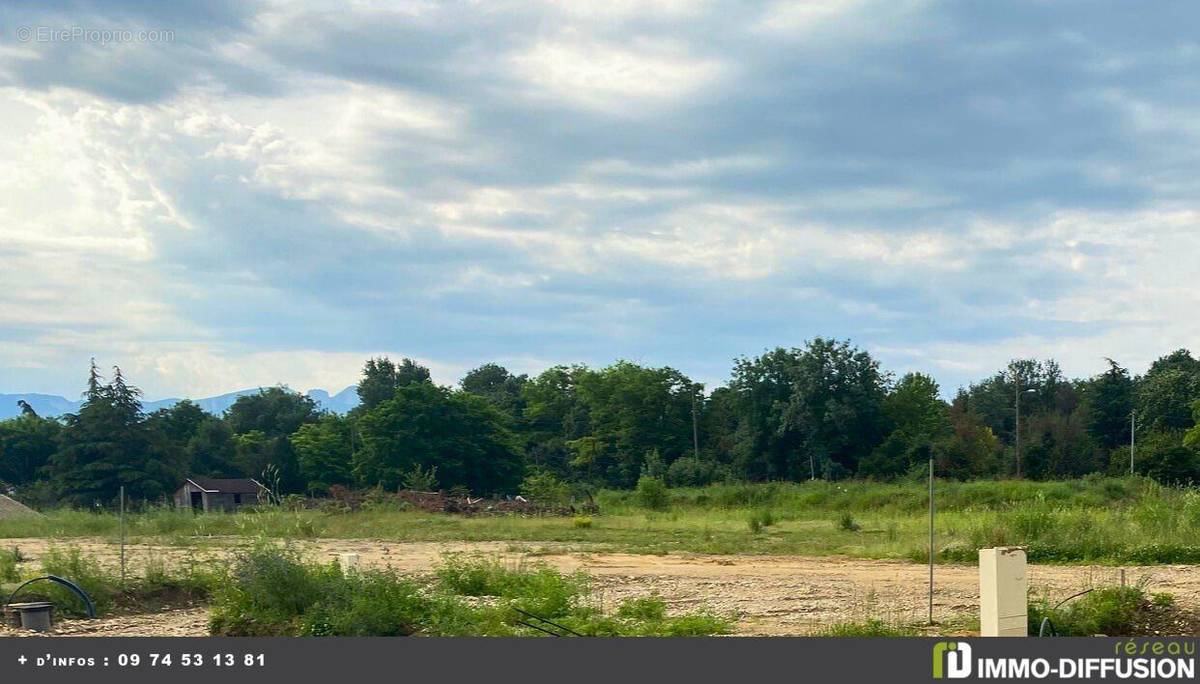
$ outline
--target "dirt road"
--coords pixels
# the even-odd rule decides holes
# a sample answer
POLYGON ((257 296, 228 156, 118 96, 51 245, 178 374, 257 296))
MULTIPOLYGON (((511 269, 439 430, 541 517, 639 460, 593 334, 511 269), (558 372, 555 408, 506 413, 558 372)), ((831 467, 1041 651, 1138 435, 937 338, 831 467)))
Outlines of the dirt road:
MULTIPOLYGON (((356 552, 365 567, 389 567, 418 574, 432 570, 444 553, 464 552, 494 555, 511 564, 544 562, 565 571, 583 569, 595 578, 594 595, 607 606, 631 596, 659 594, 673 610, 684 610, 704 606, 739 615, 738 634, 802 635, 833 623, 876 617, 891 621, 916 622, 926 617, 927 566, 905 562, 826 557, 675 555, 658 556, 615 553, 591 553, 547 544, 526 551, 505 543, 392 543, 364 540, 323 540, 298 544, 310 557, 330 559, 343 552, 356 552)), ((935 577, 935 618, 940 622, 965 622, 978 608, 977 569, 973 566, 937 566, 935 577)), ((1060 598, 1093 585, 1118 583, 1120 568, 1104 566, 1031 566, 1030 584, 1034 591, 1060 598)), ((1200 566, 1150 566, 1125 568, 1128 582, 1143 582, 1149 591, 1174 593, 1179 606, 1200 609, 1200 566)), ((135 545, 126 549, 132 574, 151 558, 179 563, 190 554, 199 558, 226 555, 242 540, 218 540, 191 551, 177 547, 135 545)), ((190 610, 166 620, 162 626, 175 634, 204 634, 203 611, 190 610)), ((107 565, 117 565, 118 547, 104 541, 80 540, 72 542, 107 565)), ((93 629, 90 634, 145 634, 154 628, 154 621, 141 622, 129 617, 107 629, 93 629)), ((0 540, 0 547, 18 546, 32 564, 51 544, 45 540, 0 540)))

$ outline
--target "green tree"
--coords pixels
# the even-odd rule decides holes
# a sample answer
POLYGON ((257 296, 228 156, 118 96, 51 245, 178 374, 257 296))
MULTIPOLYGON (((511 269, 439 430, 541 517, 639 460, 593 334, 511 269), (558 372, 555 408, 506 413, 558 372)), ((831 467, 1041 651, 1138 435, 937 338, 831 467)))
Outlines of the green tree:
POLYGON ((929 376, 918 373, 908 373, 900 380, 884 400, 884 413, 891 431, 883 443, 860 462, 859 473, 866 476, 883 478, 899 476, 909 471, 913 466, 930 458, 935 443, 949 436, 951 429, 947 406, 940 398, 938 384, 929 376))
POLYGON ((1133 397, 1134 383, 1127 370, 1108 358, 1109 370, 1091 379, 1085 386, 1085 402, 1087 407, 1086 428, 1089 434, 1100 445, 1108 450, 1129 442, 1130 417, 1133 407, 1133 397))
POLYGON ((854 474, 859 462, 881 441, 886 424, 883 406, 889 379, 879 370, 879 365, 867 352, 853 347, 847 342, 815 338, 796 357, 797 363, 788 370, 792 390, 783 417, 784 428, 796 432, 802 451, 801 459, 788 465, 791 477, 803 476, 806 465, 829 479, 854 474))
POLYGON ((145 425, 156 452, 160 453, 168 461, 178 464, 181 469, 189 474, 196 474, 191 467, 191 457, 188 447, 200 425, 212 417, 192 401, 183 400, 168 408, 161 409, 146 416, 145 425))
POLYGON ((791 369, 799 364, 802 350, 777 348, 754 358, 741 357, 735 360, 729 387, 730 397, 728 401, 737 422, 733 433, 731 454, 734 470, 741 477, 753 480, 774 479, 802 479, 808 476, 806 467, 803 475, 799 469, 802 434, 787 422, 787 412, 792 393, 791 369))
POLYGON ((1136 397, 1139 433, 1142 429, 1164 432, 1190 429, 1194 424, 1191 406, 1200 396, 1200 362, 1193 358, 1188 350, 1180 349, 1155 361, 1146 374, 1137 382, 1136 397))
POLYGON ((200 425, 212 417, 198 405, 191 401, 185 399, 168 408, 160 409, 146 416, 147 427, 171 442, 180 445, 186 445, 195 435, 200 425))
POLYGON ((582 366, 554 366, 531 379, 522 386, 523 419, 520 423, 527 459, 532 466, 550 471, 558 478, 568 478, 572 473, 571 461, 579 455, 569 444, 585 435, 588 429, 588 413, 578 393, 579 378, 590 371, 582 366))
POLYGON ((981 415, 972 409, 969 392, 960 392, 952 403, 948 412, 951 428, 951 434, 934 445, 935 470, 947 477, 963 480, 994 475, 999 471, 1002 452, 1002 444, 981 415))
POLYGON ((57 448, 57 442, 62 426, 58 421, 38 417, 34 414, 26 414, 16 418, 0 421, 0 482, 19 487, 33 482, 40 477, 41 471, 57 448))
POLYGON ((512 426, 519 426, 524 416, 525 403, 523 395, 523 387, 528 381, 527 375, 514 375, 501 365, 489 363, 470 371, 459 381, 462 390, 485 398, 510 418, 512 426))
POLYGON ((598 450, 591 454, 591 467, 608 486, 633 487, 642 471, 647 454, 657 453, 665 466, 677 458, 692 452, 692 411, 699 401, 701 387, 673 368, 650 368, 623 361, 601 370, 582 372, 577 379, 578 397, 586 410, 588 435, 595 438, 598 450))
POLYGON ((237 437, 236 460, 246 477, 261 478, 267 465, 273 466, 281 492, 300 492, 305 487, 289 437, 304 425, 316 422, 319 416, 315 402, 311 398, 284 387, 270 387, 253 394, 239 397, 226 413, 226 421, 237 437), (253 433, 260 434, 248 438, 253 433))
POLYGON ((1192 404, 1193 415, 1196 425, 1186 432, 1183 439, 1183 444, 1191 448, 1196 448, 1200 449, 1200 398, 1192 404))
POLYGON ((290 437, 299 465, 300 473, 309 491, 326 491, 332 485, 352 483, 352 426, 349 419, 331 414, 325 414, 316 422, 303 425, 290 437))
MULTIPOLYGON (((1184 434, 1179 431, 1149 431, 1143 435, 1139 429, 1139 437, 1136 450, 1135 471, 1139 474, 1145 475, 1165 484, 1194 484, 1200 481, 1200 455, 1195 447, 1185 444, 1184 434)), ((1128 446, 1112 451, 1110 465, 1110 473, 1123 474, 1128 472, 1129 455, 1128 446)))
POLYGON ((930 443, 946 435, 949 430, 948 406, 940 398, 940 389, 936 381, 930 376, 920 373, 907 373, 895 386, 884 401, 884 412, 891 428, 911 443, 925 442, 930 443))
POLYGON ((1024 438, 1026 445, 1023 450, 1023 474, 1035 479, 1057 479, 1077 477, 1102 469, 1104 453, 1096 444, 1088 433, 1083 410, 1070 412, 1041 412, 1030 417, 1024 438))
POLYGON ((356 476, 365 484, 396 489, 413 467, 436 468, 440 485, 447 488, 460 485, 479 493, 514 492, 521 481, 523 470, 521 457, 512 434, 505 424, 504 416, 486 400, 466 392, 456 392, 421 381, 398 387, 395 396, 361 415, 359 426, 363 447, 356 452, 354 459, 356 476))
POLYGON ((1060 402, 1068 406, 1075 403, 1071 386, 1065 379, 1057 362, 1053 360, 1019 359, 1010 362, 1008 367, 985 380, 971 385, 966 392, 971 410, 982 419, 994 434, 1012 444, 1014 435, 1016 395, 1019 387, 1022 420, 1033 414, 1056 409, 1060 402))
POLYGON ((431 377, 429 369, 406 357, 398 365, 385 356, 369 359, 364 366, 363 376, 357 387, 361 411, 368 411, 384 401, 391 399, 398 388, 414 383, 428 383, 431 377))
POLYGON ((119 368, 114 368, 113 379, 106 385, 102 383, 94 361, 89 372, 88 387, 79 413, 66 416, 61 436, 61 447, 51 458, 49 466, 54 487, 63 501, 77 506, 111 502, 116 496, 123 485, 131 499, 157 499, 172 490, 181 474, 180 464, 171 462, 157 451, 143 417, 139 390, 126 382, 119 368))
POLYGON ((259 431, 270 437, 288 437, 303 425, 316 421, 319 415, 316 404, 310 397, 293 391, 285 387, 270 387, 253 394, 240 396, 226 412, 226 420, 235 434, 243 434, 253 431, 259 431))
POLYGON ((196 428, 194 434, 187 444, 188 473, 199 476, 221 478, 237 477, 245 474, 237 465, 237 448, 234 433, 227 422, 215 416, 206 415, 204 419, 196 428))
POLYGON ((277 449, 279 438, 270 437, 261 430, 252 430, 247 432, 234 435, 234 459, 240 475, 263 481, 267 472, 274 472, 282 479, 282 470, 279 465, 279 456, 277 449))

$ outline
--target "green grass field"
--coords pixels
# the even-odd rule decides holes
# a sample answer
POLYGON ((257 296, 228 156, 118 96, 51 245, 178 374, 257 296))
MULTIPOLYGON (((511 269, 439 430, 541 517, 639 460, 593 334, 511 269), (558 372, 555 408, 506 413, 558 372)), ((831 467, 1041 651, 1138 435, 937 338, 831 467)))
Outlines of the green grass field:
MULTIPOLYGON (((565 517, 469 517, 415 512, 382 507, 348 513, 274 509, 240 513, 201 515, 159 508, 128 516, 128 533, 131 539, 153 538, 175 544, 204 543, 205 538, 230 535, 279 539, 366 538, 395 541, 498 541, 535 548, 538 543, 563 543, 590 550, 659 553, 842 555, 857 557, 926 560, 927 502, 924 483, 813 482, 809 483, 728 484, 696 489, 672 489, 664 510, 648 510, 640 505, 636 492, 604 491, 597 496, 601 511, 587 522, 565 517)), ((1185 488, 1167 488, 1139 478, 1088 478, 1061 482, 937 482, 937 559, 941 562, 974 562, 977 548, 1001 545, 1027 545, 1032 563, 1200 563, 1200 492, 1185 488)), ((44 517, 0 520, 0 538, 114 538, 119 534, 118 519, 113 514, 53 510, 44 517)))

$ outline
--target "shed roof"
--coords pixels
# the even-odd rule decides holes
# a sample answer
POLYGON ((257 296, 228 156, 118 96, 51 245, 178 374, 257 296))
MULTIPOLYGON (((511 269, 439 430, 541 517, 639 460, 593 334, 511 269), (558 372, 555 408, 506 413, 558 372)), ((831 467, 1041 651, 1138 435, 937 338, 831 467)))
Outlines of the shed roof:
POLYGON ((197 487, 208 493, 258 494, 266 488, 255 480, 247 478, 230 478, 226 479, 218 478, 190 477, 186 479, 197 487))
POLYGON ((29 508, 5 495, 0 494, 0 519, 22 515, 36 515, 36 511, 29 508))

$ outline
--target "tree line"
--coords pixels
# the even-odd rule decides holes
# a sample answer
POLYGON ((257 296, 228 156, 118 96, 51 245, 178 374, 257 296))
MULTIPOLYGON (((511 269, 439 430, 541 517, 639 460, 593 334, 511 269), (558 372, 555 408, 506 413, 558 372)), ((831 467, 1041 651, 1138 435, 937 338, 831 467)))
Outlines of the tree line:
POLYGON ((556 366, 530 377, 491 363, 469 371, 453 389, 432 383, 428 369, 409 359, 368 359, 356 389, 361 403, 345 416, 321 411, 311 398, 280 386, 241 397, 219 417, 188 401, 150 413, 143 412, 139 392, 116 367, 107 380, 92 362, 80 411, 58 418, 40 417, 27 405, 19 417, 0 422, 0 485, 33 503, 87 506, 110 503, 123 485, 131 499, 158 500, 170 494, 186 476, 255 477, 278 493, 323 494, 332 487, 445 489, 484 495, 515 493, 536 485, 540 492, 632 487, 644 476, 675 486, 698 486, 714 482, 859 478, 884 480, 921 476, 931 459, 939 476, 960 479, 1015 477, 1053 479, 1130 472, 1131 432, 1136 424, 1134 471, 1168 483, 1200 481, 1200 362, 1184 349, 1161 357, 1140 377, 1110 359, 1106 371, 1090 378, 1068 379, 1053 360, 1019 359, 943 401, 937 382, 923 373, 889 374, 870 354, 846 341, 817 338, 798 348, 779 348, 735 360, 728 382, 710 391, 676 369, 620 361, 607 367, 556 366))

